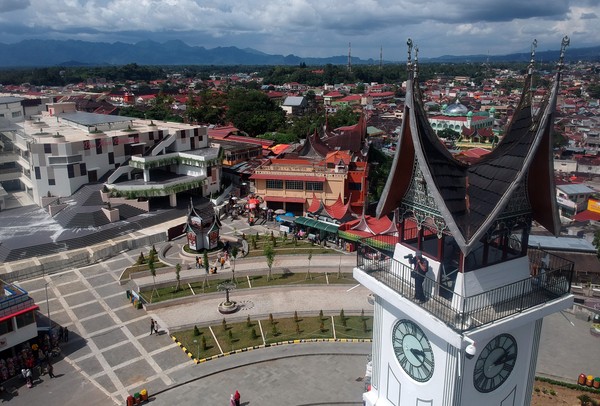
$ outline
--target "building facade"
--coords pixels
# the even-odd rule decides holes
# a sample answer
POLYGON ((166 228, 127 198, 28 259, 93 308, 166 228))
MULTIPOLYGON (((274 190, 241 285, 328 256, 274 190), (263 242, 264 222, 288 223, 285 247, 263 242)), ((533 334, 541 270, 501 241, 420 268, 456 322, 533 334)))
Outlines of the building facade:
POLYGON ((20 188, 27 191, 36 203, 44 205, 43 197, 63 197, 71 195, 85 184, 97 182, 113 173, 107 187, 124 196, 131 197, 173 196, 179 192, 198 188, 205 195, 218 190, 220 186, 220 174, 219 149, 209 147, 206 127, 164 122, 157 124, 149 120, 139 120, 134 118, 81 112, 75 110, 75 103, 52 103, 46 105, 46 111, 17 123, 3 121, 0 125, 0 141, 9 146, 9 152, 15 164, 11 181, 18 181, 20 188), (128 184, 122 180, 139 182, 128 184))

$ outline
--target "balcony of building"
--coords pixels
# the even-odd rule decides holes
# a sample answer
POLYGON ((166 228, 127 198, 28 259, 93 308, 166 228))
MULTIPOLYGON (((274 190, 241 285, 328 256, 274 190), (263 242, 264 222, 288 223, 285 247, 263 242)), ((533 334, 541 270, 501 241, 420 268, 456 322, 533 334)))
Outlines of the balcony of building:
POLYGON ((413 302, 443 322, 453 330, 459 333, 463 333, 517 314, 532 308, 570 295, 574 264, 570 261, 542 250, 529 250, 528 255, 530 270, 530 277, 469 296, 462 295, 456 292, 443 282, 444 275, 437 281, 427 277, 424 283, 427 292, 433 292, 424 303, 415 300, 415 279, 411 277, 412 267, 404 264, 394 258, 394 252, 398 237, 387 235, 380 235, 361 240, 357 246, 357 264, 358 270, 373 278, 408 300, 413 302))

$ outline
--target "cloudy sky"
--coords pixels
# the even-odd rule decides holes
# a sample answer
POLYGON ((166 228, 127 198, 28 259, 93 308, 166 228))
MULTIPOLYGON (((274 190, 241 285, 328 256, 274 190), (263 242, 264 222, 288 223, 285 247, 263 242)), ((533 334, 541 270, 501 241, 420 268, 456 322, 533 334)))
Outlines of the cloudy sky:
POLYGON ((528 52, 533 38, 538 39, 538 50, 558 49, 563 35, 571 36, 571 46, 577 48, 600 45, 600 0, 89 0, 0 0, 0 42, 11 43, 30 38, 73 39, 98 42, 120 42, 133 43, 147 39, 162 42, 178 38, 189 45, 209 47, 226 46, 249 47, 270 54, 293 54, 303 57, 318 57, 348 54, 348 44, 352 43, 352 56, 379 59, 380 46, 385 60, 406 60, 406 38, 411 37, 420 50, 420 57, 432 57, 449 54, 456 55, 486 54, 495 55, 517 52, 528 52))

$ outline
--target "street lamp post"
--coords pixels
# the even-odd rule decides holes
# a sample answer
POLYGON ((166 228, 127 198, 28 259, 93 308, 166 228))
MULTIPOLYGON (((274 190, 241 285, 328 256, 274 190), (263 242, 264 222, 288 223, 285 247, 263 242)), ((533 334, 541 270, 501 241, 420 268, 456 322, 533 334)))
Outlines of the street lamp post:
POLYGON ((50 316, 50 311, 48 295, 48 284, 51 282, 47 282, 45 285, 45 291, 47 310, 47 314, 49 326, 48 325, 49 331, 50 331, 52 327, 52 324, 50 316))

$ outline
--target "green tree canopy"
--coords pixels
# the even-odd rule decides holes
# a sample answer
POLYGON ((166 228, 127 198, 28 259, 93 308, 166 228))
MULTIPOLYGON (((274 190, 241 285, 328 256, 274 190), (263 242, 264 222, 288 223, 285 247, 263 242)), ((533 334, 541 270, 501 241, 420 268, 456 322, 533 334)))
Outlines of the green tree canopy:
POLYGON ((285 122, 285 112, 271 100, 268 96, 258 90, 234 89, 228 93, 227 105, 228 109, 226 115, 227 120, 231 121, 237 128, 248 133, 249 135, 254 136, 268 132, 276 131, 284 126, 285 122))

